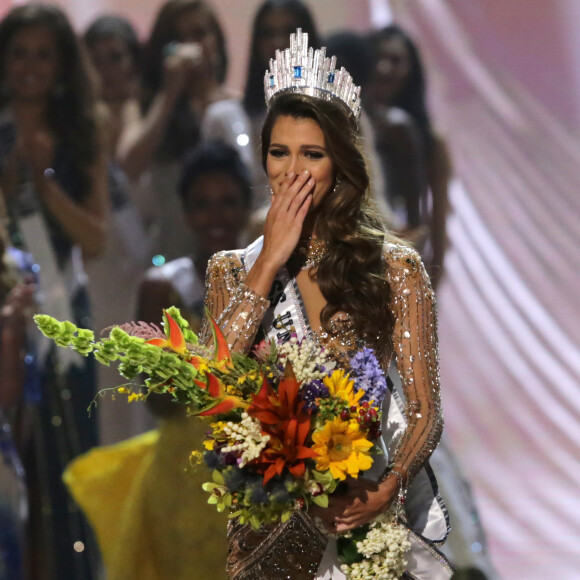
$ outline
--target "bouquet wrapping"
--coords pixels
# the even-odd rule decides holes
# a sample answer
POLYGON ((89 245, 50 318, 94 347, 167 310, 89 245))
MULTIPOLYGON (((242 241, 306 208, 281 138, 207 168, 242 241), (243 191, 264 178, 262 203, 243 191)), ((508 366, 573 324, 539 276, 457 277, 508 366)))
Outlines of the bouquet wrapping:
MULTIPOLYGON (((132 323, 111 328, 108 338, 96 340, 92 331, 79 328, 68 321, 60 322, 46 315, 36 315, 35 321, 42 332, 59 346, 71 348, 85 356, 91 354, 102 364, 118 363, 119 374, 130 381, 115 390, 126 395, 129 401, 142 400, 155 393, 168 393, 192 415, 206 419, 208 427, 201 451, 192 451, 191 461, 204 463, 211 471, 211 480, 203 485, 210 503, 255 529, 290 518, 294 510, 329 506, 329 496, 339 493, 349 478, 358 478, 372 466, 381 435, 381 406, 387 391, 387 383, 373 351, 365 348, 350 359, 349 372, 338 368, 325 351, 312 340, 293 337, 285 344, 261 343, 248 355, 231 352, 218 325, 208 316, 213 336, 213 349, 204 346, 177 309, 173 307, 163 312, 162 328, 144 323, 132 323)), ((343 570, 349 578, 399 579, 406 566, 405 553, 410 547, 405 526, 400 522, 399 505, 396 501, 389 511, 367 525, 336 538, 343 570)))

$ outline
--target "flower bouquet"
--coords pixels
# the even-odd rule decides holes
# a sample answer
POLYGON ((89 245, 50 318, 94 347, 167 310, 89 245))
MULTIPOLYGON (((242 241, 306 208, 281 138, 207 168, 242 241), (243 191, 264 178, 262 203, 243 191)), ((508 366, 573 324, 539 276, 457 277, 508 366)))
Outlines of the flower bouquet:
MULTIPOLYGON (((381 436, 381 405, 387 390, 387 384, 373 351, 366 348, 350 359, 350 373, 337 369, 324 350, 310 340, 293 337, 285 344, 261 343, 249 356, 231 352, 216 322, 209 318, 215 348, 210 349, 201 344, 176 307, 164 310, 162 328, 144 323, 132 323, 112 328, 108 338, 96 342, 92 331, 43 315, 36 315, 35 321, 42 332, 61 346, 71 348, 85 356, 91 353, 102 364, 119 363, 118 372, 131 382, 115 390, 127 395, 129 400, 143 400, 153 393, 169 393, 177 403, 186 405, 190 414, 210 418, 202 452, 192 451, 192 460, 203 461, 212 471, 211 481, 202 485, 212 504, 255 529, 290 518, 294 510, 328 506, 329 496, 340 491, 347 478, 356 478, 371 467, 374 455, 381 452, 376 444, 381 436), (144 384, 134 381, 145 374, 144 384)), ((395 507, 371 523, 339 537, 338 546, 344 572, 351 578, 400 578, 405 568, 405 553, 409 547, 405 527, 400 524, 395 507)))

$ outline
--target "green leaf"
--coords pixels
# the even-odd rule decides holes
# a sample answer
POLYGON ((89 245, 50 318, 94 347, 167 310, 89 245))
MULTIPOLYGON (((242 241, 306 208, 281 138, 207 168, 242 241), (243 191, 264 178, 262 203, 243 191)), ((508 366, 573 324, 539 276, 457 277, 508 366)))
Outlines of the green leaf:
POLYGON ((342 562, 351 566, 353 563, 360 562, 364 559, 363 555, 358 552, 355 541, 352 538, 338 537, 336 541, 338 554, 342 562))
POLYGON ((329 504, 329 499, 327 494, 320 494, 320 495, 313 497, 312 498, 312 502, 318 506, 323 508, 327 508, 329 504))

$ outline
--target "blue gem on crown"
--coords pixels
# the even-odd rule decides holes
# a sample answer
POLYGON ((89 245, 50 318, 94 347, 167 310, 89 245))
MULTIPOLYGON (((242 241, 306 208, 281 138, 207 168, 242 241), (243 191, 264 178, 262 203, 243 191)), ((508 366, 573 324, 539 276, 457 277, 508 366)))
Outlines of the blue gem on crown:
POLYGON ((316 50, 308 46, 308 34, 297 28, 297 32, 290 35, 290 47, 282 51, 276 50, 275 58, 270 60, 270 66, 264 77, 264 84, 266 103, 269 107, 271 99, 280 92, 294 92, 326 100, 339 100, 349 109, 354 118, 358 122, 361 110, 360 87, 355 85, 351 76, 343 67, 337 70, 336 63, 336 57, 327 57, 325 47, 316 50))

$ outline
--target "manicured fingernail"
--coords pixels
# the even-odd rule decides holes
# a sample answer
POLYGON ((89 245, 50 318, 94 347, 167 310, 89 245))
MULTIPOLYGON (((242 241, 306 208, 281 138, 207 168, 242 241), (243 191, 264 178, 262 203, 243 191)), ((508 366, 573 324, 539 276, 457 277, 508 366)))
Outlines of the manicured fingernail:
POLYGON ((315 180, 312 178, 310 178, 307 183, 307 184, 311 186, 315 184, 315 180))
POLYGON ((303 173, 304 176, 308 176, 310 172, 307 170, 306 169, 303 173))
POLYGON ((290 178, 294 177, 295 173, 294 175, 294 172, 290 171, 287 175, 288 178, 290 178))

